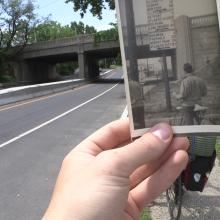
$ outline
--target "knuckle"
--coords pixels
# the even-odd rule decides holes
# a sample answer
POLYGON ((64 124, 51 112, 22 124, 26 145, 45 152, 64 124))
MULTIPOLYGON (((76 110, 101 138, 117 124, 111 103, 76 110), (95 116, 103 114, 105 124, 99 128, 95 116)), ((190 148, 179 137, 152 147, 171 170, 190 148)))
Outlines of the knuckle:
POLYGON ((155 142, 156 144, 155 139, 153 136, 154 135, 148 134, 146 134, 144 135, 139 139, 135 141, 137 141, 135 144, 137 145, 146 146, 146 148, 148 148, 149 150, 153 149, 151 150, 155 149, 155 142))

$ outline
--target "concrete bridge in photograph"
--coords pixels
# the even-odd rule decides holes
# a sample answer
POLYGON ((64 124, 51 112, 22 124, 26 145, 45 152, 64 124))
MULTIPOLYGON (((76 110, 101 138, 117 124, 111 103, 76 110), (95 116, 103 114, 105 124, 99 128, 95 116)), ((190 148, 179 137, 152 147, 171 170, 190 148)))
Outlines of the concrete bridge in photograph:
POLYGON ((26 47, 13 63, 14 70, 17 78, 21 81, 30 81, 35 82, 52 80, 57 77, 56 70, 56 63, 66 62, 71 61, 78 61, 79 66, 80 78, 96 78, 99 74, 98 60, 103 58, 116 57, 120 51, 119 42, 114 40, 95 42, 94 35, 82 35, 76 37, 59 39, 43 42, 36 43, 26 46, 26 47))

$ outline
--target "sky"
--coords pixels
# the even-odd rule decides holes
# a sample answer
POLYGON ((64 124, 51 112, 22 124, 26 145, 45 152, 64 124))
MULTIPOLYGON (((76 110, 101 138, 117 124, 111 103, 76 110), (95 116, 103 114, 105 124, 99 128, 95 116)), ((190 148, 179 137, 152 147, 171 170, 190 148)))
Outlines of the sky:
POLYGON ((100 30, 104 30, 110 28, 109 23, 113 22, 117 22, 116 21, 115 11, 108 10, 104 10, 103 13, 103 18, 104 19, 100 20, 97 18, 92 16, 89 12, 89 10, 82 20, 78 12, 74 12, 73 8, 73 4, 71 3, 66 4, 64 0, 35 0, 35 2, 38 7, 36 11, 40 17, 45 17, 49 15, 50 13, 51 17, 50 15, 51 20, 57 21, 63 25, 67 25, 74 21, 78 22, 81 21, 85 24, 86 24, 90 26, 94 26, 98 31, 100 30))

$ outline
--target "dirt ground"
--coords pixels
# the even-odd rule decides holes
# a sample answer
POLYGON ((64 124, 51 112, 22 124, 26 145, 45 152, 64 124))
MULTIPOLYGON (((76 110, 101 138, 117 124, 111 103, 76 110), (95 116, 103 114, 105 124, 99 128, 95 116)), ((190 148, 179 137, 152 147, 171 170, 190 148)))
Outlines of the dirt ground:
MULTIPOLYGON (((173 125, 179 125, 181 114, 177 109, 178 106, 181 106, 181 104, 176 98, 174 94, 179 94, 181 80, 177 81, 171 81, 170 84, 171 109, 171 111, 167 110, 165 86, 164 82, 159 82, 153 86, 151 88, 144 96, 145 119, 146 127, 150 127, 155 124, 162 121, 167 122, 173 125)), ((220 89, 219 85, 220 79, 216 79, 215 81, 210 81, 206 80, 208 91, 207 96, 203 98, 203 106, 209 107, 205 114, 206 121, 204 120, 203 124, 211 124, 215 123, 219 125, 220 123, 220 89)))

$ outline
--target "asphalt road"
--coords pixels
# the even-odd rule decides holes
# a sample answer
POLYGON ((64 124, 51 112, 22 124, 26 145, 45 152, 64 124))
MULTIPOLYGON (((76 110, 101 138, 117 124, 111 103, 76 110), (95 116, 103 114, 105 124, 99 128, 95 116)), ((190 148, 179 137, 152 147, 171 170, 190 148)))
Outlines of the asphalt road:
MULTIPOLYGON (((117 84, 114 80, 108 83, 100 82, 86 85, 73 90, 42 98, 27 101, 0 108, 0 220, 37 220, 41 218, 48 204, 59 169, 64 156, 82 140, 98 128, 111 121, 120 117, 126 105, 124 88, 124 84, 117 84)), ((111 73, 108 77, 113 78, 121 78, 122 74, 122 70, 118 70, 111 73)))

